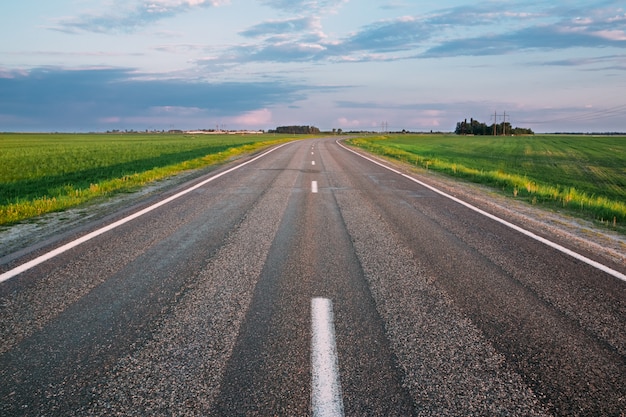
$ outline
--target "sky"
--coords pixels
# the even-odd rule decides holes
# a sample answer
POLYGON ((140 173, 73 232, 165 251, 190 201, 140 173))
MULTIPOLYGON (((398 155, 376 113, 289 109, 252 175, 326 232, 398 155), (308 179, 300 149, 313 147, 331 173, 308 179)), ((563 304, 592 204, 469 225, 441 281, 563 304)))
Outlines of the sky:
POLYGON ((77 132, 119 130, 267 129, 288 125, 312 125, 324 130, 361 131, 453 131, 458 121, 472 118, 488 124, 505 121, 540 132, 626 132, 626 5, 621 1, 584 0, 522 1, 382 0, 19 0, 0 3, 0 131, 38 132, 43 131, 77 132))

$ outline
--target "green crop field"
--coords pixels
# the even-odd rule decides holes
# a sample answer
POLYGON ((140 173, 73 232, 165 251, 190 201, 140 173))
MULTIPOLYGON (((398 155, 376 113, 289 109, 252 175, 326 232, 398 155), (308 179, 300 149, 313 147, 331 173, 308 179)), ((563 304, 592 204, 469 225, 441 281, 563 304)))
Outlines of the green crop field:
POLYGON ((622 231, 626 230, 626 136, 582 136, 544 135, 511 137, 495 136, 393 135, 380 137, 368 137, 353 139, 350 143, 380 155, 404 161, 423 168, 438 171, 475 182, 490 185, 515 198, 524 199, 531 203, 564 209, 581 217, 595 220, 622 231))
POLYGON ((194 169, 223 162, 239 154, 249 152, 273 144, 290 140, 287 136, 259 135, 205 135, 155 134, 0 134, 0 225, 14 223, 49 212, 63 210, 103 196, 134 190, 141 186, 186 170, 194 169))

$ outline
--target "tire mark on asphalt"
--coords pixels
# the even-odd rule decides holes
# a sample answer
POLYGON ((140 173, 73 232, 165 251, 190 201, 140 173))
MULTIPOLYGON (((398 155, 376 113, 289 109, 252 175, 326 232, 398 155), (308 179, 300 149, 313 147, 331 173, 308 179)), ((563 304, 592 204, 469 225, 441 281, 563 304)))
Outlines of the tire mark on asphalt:
POLYGON ((404 242, 379 211, 379 207, 371 199, 374 194, 383 200, 387 198, 378 189, 368 190, 368 196, 358 190, 359 185, 351 177, 351 172, 360 172, 359 168, 343 165, 342 170, 335 171, 335 181, 330 184, 338 189, 335 193, 338 204, 380 315, 385 323, 385 330, 405 376, 404 383, 412 397, 419 415, 457 416, 462 415, 510 415, 543 416, 549 415, 530 388, 525 384, 521 377, 507 366, 504 356, 498 353, 477 327, 455 307, 451 298, 435 284, 435 277, 404 242))
POLYGON ((115 412, 126 414, 131 410, 138 414, 160 414, 188 416, 207 415, 220 388, 223 373, 237 338, 241 323, 246 315, 256 283, 286 206, 295 176, 288 173, 280 176, 247 215, 242 223, 229 237, 227 242, 201 272, 197 283, 186 291, 185 295, 149 342, 131 355, 120 359, 110 375, 105 378, 96 398, 87 415, 111 414, 115 412))

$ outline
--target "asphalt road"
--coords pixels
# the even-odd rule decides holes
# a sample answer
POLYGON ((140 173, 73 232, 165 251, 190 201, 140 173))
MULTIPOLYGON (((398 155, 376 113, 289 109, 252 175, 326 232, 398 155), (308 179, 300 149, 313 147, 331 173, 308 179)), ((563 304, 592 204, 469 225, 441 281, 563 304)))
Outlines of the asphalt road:
MULTIPOLYGON (((199 416, 290 416, 325 415, 312 404, 322 397, 311 375, 326 377, 332 367, 311 364, 318 348, 312 340, 312 299, 327 299, 332 307, 330 319, 340 412, 348 416, 462 416, 624 415, 626 403, 626 283, 621 279, 499 223, 422 185, 360 157, 328 138, 293 142, 231 171, 240 161, 192 182, 197 188, 0 283, 0 416, 87 416, 102 415, 199 416)), ((105 225, 100 222, 64 235, 63 239, 2 258, 1 274, 105 225)), ((107 220, 112 222, 149 206, 147 202, 107 220)), ((626 272, 624 265, 606 265, 620 275, 626 272)))

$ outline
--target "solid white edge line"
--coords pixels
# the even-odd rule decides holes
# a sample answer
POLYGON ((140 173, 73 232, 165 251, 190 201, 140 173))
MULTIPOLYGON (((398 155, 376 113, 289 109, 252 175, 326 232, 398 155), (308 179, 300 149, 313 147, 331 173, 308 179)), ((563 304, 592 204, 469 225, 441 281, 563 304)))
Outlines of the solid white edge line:
POLYGON ((574 258, 626 282, 626 275, 607 266, 584 256, 547 239, 537 235, 532 232, 525 229, 496 216, 436 188, 408 175, 381 163, 371 158, 365 156, 349 148, 336 141, 339 146, 373 163, 404 177, 429 189, 466 207, 527 236, 551 247, 574 258))
POLYGON ((311 186, 311 192, 314 193, 318 193, 318 185, 317 181, 312 181, 311 186))
POLYGON ((0 283, 12 278, 36 266, 92 239, 146 214, 203 186, 227 174, 247 165, 292 142, 288 142, 277 146, 243 163, 211 177, 193 186, 163 200, 153 205, 143 209, 133 214, 79 238, 55 249, 4 273, 0 274, 0 283))
POLYGON ((336 347, 332 302, 328 299, 316 297, 311 300, 312 337, 311 342, 311 408, 313 417, 340 417, 344 415, 344 411, 338 367, 338 359, 336 347))

